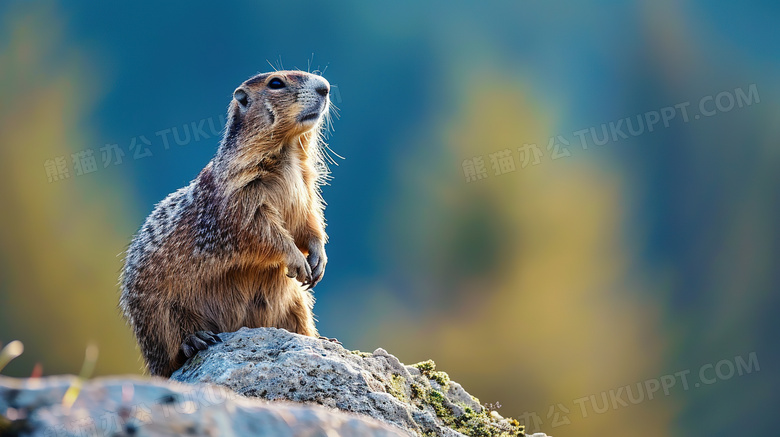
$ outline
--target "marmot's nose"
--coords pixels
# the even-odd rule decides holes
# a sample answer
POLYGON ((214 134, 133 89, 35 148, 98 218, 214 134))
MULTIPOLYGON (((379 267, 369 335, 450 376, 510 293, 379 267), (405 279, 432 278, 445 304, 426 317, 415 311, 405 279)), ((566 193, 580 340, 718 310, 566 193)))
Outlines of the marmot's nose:
POLYGON ((316 93, 322 97, 327 97, 329 93, 330 88, 330 84, 327 80, 320 76, 312 76, 310 80, 310 84, 309 85, 316 93))

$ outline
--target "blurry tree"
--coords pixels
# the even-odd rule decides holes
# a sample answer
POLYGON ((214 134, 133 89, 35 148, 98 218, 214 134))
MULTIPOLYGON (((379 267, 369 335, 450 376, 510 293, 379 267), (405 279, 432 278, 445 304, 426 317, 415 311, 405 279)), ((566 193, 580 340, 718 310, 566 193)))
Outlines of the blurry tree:
POLYGON ((407 156, 399 167, 399 180, 406 180, 407 187, 388 207, 389 226, 400 228, 391 234, 409 236, 389 244, 402 260, 396 269, 407 289, 397 292, 407 298, 400 301, 385 293, 374 304, 395 309, 364 335, 379 337, 380 343, 410 362, 431 357, 457 381, 478 389, 475 394, 484 401, 503 404, 502 413, 524 418, 532 430, 536 413, 542 430, 555 435, 567 433, 566 427, 557 431, 552 424, 562 425, 566 415, 580 435, 666 435, 677 405, 669 398, 608 414, 596 414, 589 400, 584 404, 589 414, 584 419, 577 399, 594 394, 600 407, 603 392, 660 375, 664 360, 663 338, 658 331, 659 304, 641 297, 625 273, 632 253, 622 237, 626 200, 620 173, 587 157, 571 158, 547 144, 553 132, 554 117, 528 95, 522 82, 484 71, 479 75, 481 87, 466 90, 458 113, 442 127, 440 136, 420 145, 418 156, 407 156), (462 160, 483 157, 488 177, 467 183, 462 160), (533 144, 541 154, 536 165, 532 154, 526 162, 518 148, 531 152, 533 144), (507 149, 515 169, 504 160, 507 149))
POLYGON ((24 13, 6 14, 0 29, 0 197, 0 341, 21 340, 25 345, 25 353, 6 368, 3 374, 28 375, 36 362, 42 363, 45 374, 78 372, 88 342, 94 341, 100 349, 97 373, 138 372, 141 367, 132 339, 117 310, 117 280, 126 241, 118 237, 117 228, 129 234, 132 228, 126 221, 131 197, 115 182, 100 184, 91 172, 90 148, 97 169, 102 168, 101 144, 93 144, 86 120, 95 101, 100 97, 102 85, 83 53, 66 48, 62 43, 62 24, 54 12, 42 7, 25 9, 24 13), (74 166, 74 157, 80 163, 85 158, 84 168, 74 166))

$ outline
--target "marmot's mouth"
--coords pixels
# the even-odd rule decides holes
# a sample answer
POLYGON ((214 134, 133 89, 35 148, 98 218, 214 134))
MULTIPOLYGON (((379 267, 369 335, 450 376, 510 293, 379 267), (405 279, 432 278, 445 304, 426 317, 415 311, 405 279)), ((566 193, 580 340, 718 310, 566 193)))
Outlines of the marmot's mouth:
POLYGON ((303 115, 299 117, 299 122, 303 123, 304 122, 315 120, 319 118, 320 114, 318 111, 314 111, 303 115))

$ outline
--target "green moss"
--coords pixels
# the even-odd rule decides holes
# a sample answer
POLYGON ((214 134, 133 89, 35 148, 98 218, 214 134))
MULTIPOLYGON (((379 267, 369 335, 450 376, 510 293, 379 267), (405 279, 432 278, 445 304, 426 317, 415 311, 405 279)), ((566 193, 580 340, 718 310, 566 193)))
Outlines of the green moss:
POLYGON ((476 437, 509 437, 524 436, 524 428, 514 418, 500 423, 492 417, 488 409, 483 409, 479 412, 463 404, 458 404, 465 410, 462 415, 456 416, 451 408, 447 406, 447 402, 443 393, 434 389, 429 389, 423 398, 426 404, 432 408, 437 417, 441 420, 442 424, 467 436, 476 437))
POLYGON ((429 379, 433 380, 440 384, 443 388, 447 389, 450 381, 449 375, 445 372, 441 371, 433 371, 428 374, 429 379))
POLYGON ((405 403, 409 403, 409 399, 407 397, 405 393, 405 387, 406 379, 398 374, 393 374, 391 377, 391 381, 385 387, 387 392, 394 397, 405 403))
POLYGON ((412 399, 424 399, 426 395, 424 388, 423 388, 419 385, 415 383, 411 383, 410 387, 412 399))
MULTIPOLYGON (((443 392, 431 387, 427 384, 420 384, 411 382, 411 396, 415 404, 421 408, 429 407, 441 421, 443 425, 471 437, 509 437, 524 436, 524 427, 513 419, 499 421, 491 415, 491 410, 487 408, 481 408, 477 411, 463 404, 457 404, 465 410, 461 416, 455 416, 453 409, 447 406, 448 402, 443 392)), ((431 359, 413 365, 426 378, 437 383, 446 392, 450 381, 449 375, 445 372, 436 371, 436 365, 431 359)), ((481 404, 476 397, 472 396, 474 403, 481 404)), ((425 431, 423 435, 436 435, 425 431)))
POLYGON ((450 381, 449 375, 445 372, 435 370, 436 368, 435 362, 432 360, 427 360, 413 365, 416 369, 420 370, 421 374, 425 376, 431 380, 435 381, 446 390, 450 381))
POLYGON ((364 358, 371 357, 372 355, 371 353, 359 351, 360 350, 351 350, 353 351, 348 351, 352 354, 354 354, 364 358))
POLYGON ((435 413, 447 426, 451 427, 455 419, 452 410, 445 406, 446 401, 444 395, 437 390, 431 390, 428 394, 428 403, 433 409, 435 413))
POLYGON ((519 422, 513 419, 501 424, 497 423, 490 415, 489 411, 485 409, 481 412, 477 412, 470 408, 466 407, 464 414, 455 419, 455 425, 453 428, 460 432, 469 436, 490 437, 505 437, 524 436, 524 427, 519 425, 519 422))
POLYGON ((413 365, 411 366, 417 368, 422 374, 427 376, 428 374, 429 373, 435 370, 436 366, 433 360, 425 360, 427 361, 420 362, 413 365))
POLYGON ((487 420, 486 422, 484 415, 477 413, 470 408, 467 408, 464 414, 456 419, 456 426, 458 430, 467 435, 488 436, 492 436, 493 428, 487 420))

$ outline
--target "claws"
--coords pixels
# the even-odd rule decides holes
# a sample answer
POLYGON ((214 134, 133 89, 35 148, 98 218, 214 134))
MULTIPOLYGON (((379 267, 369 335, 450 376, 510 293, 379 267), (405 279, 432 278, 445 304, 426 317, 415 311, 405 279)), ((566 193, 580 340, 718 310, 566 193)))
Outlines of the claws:
POLYGON ((297 279, 304 286, 306 290, 310 290, 322 279, 327 259, 322 242, 313 242, 309 248, 307 257, 304 257, 302 252, 296 251, 296 253, 288 255, 287 268, 286 277, 297 279))
POLYGON ((181 344, 181 349, 185 356, 185 357, 189 358, 196 353, 195 349, 191 346, 185 343, 181 344))
POLYGON ((181 346, 181 350, 188 359, 199 351, 207 349, 209 345, 211 345, 222 342, 221 338, 217 335, 210 331, 198 331, 195 333, 187 336, 181 346))
POLYGON ((210 331, 197 331, 195 334, 196 336, 205 341, 210 345, 222 342, 222 339, 216 334, 210 331))
POLYGON ((314 246, 317 248, 312 248, 307 259, 307 262, 311 272, 311 279, 308 284, 307 290, 311 290, 322 278, 324 275, 324 270, 327 263, 327 257, 325 256, 324 249, 320 246, 314 246))
POLYGON ((287 263, 287 277, 296 279, 304 285, 304 286, 312 283, 312 272, 309 264, 300 251, 296 255, 294 260, 287 263))

